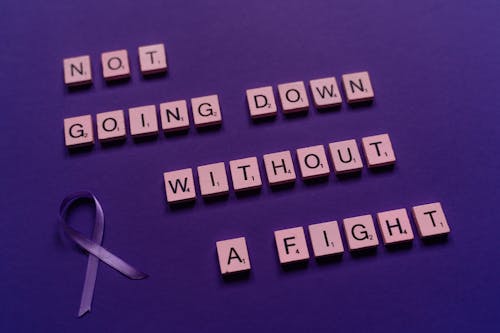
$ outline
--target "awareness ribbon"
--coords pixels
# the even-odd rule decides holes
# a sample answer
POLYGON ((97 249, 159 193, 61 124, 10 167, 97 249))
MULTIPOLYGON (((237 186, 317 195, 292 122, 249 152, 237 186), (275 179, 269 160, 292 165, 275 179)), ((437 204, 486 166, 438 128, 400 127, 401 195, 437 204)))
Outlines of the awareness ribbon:
POLYGON ((91 304, 93 296, 99 260, 104 262, 130 279, 138 280, 148 277, 148 275, 138 270, 107 250, 101 246, 104 232, 104 213, 101 205, 97 198, 90 192, 86 191, 82 191, 67 196, 62 202, 60 208, 59 216, 60 222, 64 231, 68 237, 89 253, 87 267, 78 316, 82 316, 91 310, 91 304), (65 220, 67 211, 72 204, 80 199, 91 199, 95 205, 95 222, 92 234, 92 239, 87 238, 81 233, 70 227, 65 220))

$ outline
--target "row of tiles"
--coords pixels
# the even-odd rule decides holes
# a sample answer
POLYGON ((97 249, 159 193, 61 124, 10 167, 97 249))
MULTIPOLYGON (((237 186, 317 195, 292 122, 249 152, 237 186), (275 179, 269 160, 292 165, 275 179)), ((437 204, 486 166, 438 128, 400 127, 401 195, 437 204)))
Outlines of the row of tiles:
MULTIPOLYGON (((91 115, 86 115, 64 119, 65 146, 71 148, 94 144, 94 133, 91 115)), ((218 95, 210 95, 190 99, 195 127, 202 127, 218 125, 222 124, 222 115, 218 95)), ((128 109, 130 134, 134 137, 157 135, 159 131, 156 105, 148 105, 128 109)), ((166 132, 182 131, 188 129, 190 125, 190 119, 186 100, 179 100, 160 104, 161 129, 166 132)), ((97 134, 99 141, 107 141, 124 139, 127 134, 124 111, 117 110, 97 114, 97 134)), ((289 113, 307 111, 309 107, 309 102, 304 82, 300 81, 278 85, 278 89, 282 107, 284 113, 289 113)), ((251 118, 257 118, 275 116, 277 112, 277 107, 272 86, 250 89, 246 91, 251 118)), ((334 77, 309 81, 315 106, 319 108, 335 106, 343 102, 334 77)), ((351 87, 345 89, 349 101, 361 101, 373 98, 373 92, 368 73, 363 72, 343 75, 344 87, 351 87)))
MULTIPOLYGON (((128 109, 129 130, 133 138, 137 138, 157 135, 159 132, 157 113, 155 105, 147 105, 128 109)), ((69 148, 75 148, 94 144, 94 132, 91 114, 64 119, 64 125, 65 145, 69 148)), ((100 113, 96 115, 97 129, 97 135, 100 142, 114 141, 124 139, 127 134, 124 111, 122 110, 117 110, 100 113)), ((216 125, 220 125, 222 121, 222 116, 217 95, 210 95, 190 99, 193 112, 193 117, 196 127, 203 127, 216 125)), ((166 132, 171 132, 185 130, 189 128, 190 124, 186 100, 160 103, 161 127, 166 132)))
MULTIPOLYGON (((196 194, 193 172, 191 168, 165 172, 164 179, 167 202, 171 204, 188 201, 195 200, 196 194)), ((328 144, 332 163, 335 174, 343 174, 357 172, 364 168, 356 140, 352 139, 328 144)), ((306 180, 328 176, 330 172, 329 162, 323 144, 297 149, 296 152, 302 179, 306 180)), ((229 192, 229 183, 224 161, 197 167, 198 178, 201 195, 207 197, 225 195, 229 192)), ((229 164, 233 187, 236 192, 261 188, 262 182, 257 157, 248 157, 243 159, 231 160, 229 164)), ((293 182, 297 179, 291 152, 287 150, 263 155, 263 159, 268 181, 271 186, 293 182)), ((362 138, 362 145, 368 168, 387 166, 395 163, 396 159, 389 135, 387 133, 362 138)))
MULTIPOLYGON (((92 83, 92 69, 90 57, 89 55, 76 56, 78 57, 67 58, 63 60, 64 81, 67 86, 73 86, 86 85, 92 83)), ((130 67, 128 53, 126 49, 101 53, 102 72, 104 79, 108 81, 122 79, 130 77, 130 67)), ((164 44, 153 44, 155 45, 139 46, 138 51, 140 68, 143 75, 155 74, 167 71, 167 65, 166 54, 164 44)))
MULTIPOLYGON (((386 246, 410 242, 414 239, 412 228, 406 208, 376 213, 379 228, 383 241, 386 246)), ((306 261, 310 258, 305 234, 303 226, 275 231, 274 236, 279 259, 282 265, 306 261)), ((356 251, 369 249, 379 246, 379 241, 371 214, 343 219, 343 228, 349 251, 356 251)), ((309 225, 308 229, 313 251, 316 258, 339 255, 344 254, 344 248, 337 220, 317 224, 309 225)), ((411 209, 413 217, 419 236, 424 239, 431 237, 444 236, 451 232, 440 202, 427 204, 416 206, 411 209)), ((221 273, 222 275, 247 271, 251 268, 245 237, 240 237, 216 242, 217 251, 221 273)))

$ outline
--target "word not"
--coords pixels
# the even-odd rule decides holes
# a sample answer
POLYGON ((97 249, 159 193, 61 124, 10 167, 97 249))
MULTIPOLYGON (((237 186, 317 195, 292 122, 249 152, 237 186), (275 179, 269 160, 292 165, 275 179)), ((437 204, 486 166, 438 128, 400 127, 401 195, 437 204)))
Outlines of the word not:
MULTIPOLYGON (((92 72, 90 56, 86 55, 63 59, 64 81, 67 86, 74 86, 90 84, 92 81, 92 72)), ((121 79, 130 77, 130 69, 128 51, 124 49, 101 53, 102 74, 105 80, 109 81, 121 79)), ((164 44, 156 44, 138 47, 138 51, 140 68, 143 75, 155 74, 167 71, 167 64, 164 44)))
MULTIPOLYGON (((378 225, 385 246, 391 246, 398 244, 412 242, 414 237, 409 217, 405 208, 376 213, 378 225)), ((275 231, 274 236, 280 264, 285 265, 309 260, 310 256, 303 226, 275 231)), ((343 228, 349 251, 353 252, 378 247, 379 241, 372 216, 371 214, 343 219, 343 228)), ((330 256, 338 256, 344 254, 344 247, 337 221, 332 221, 309 225, 308 229, 314 256, 318 258, 330 256)), ((440 202, 412 207, 412 215, 420 238, 425 239, 431 237, 442 237, 450 233, 450 229, 440 202)), ((247 271, 251 269, 250 260, 245 238, 240 237, 216 242, 220 270, 222 275, 247 271)))
MULTIPOLYGON (((85 115, 64 119, 65 146, 71 148, 92 145, 94 144, 94 133, 91 115, 85 115)), ((139 106, 128 110, 129 129, 132 137, 140 137, 156 135, 159 133, 156 105, 139 106)), ((97 130, 97 135, 100 142, 124 139, 127 133, 125 122, 125 116, 123 109, 96 114, 97 130)), ((194 121, 196 127, 203 127, 221 124, 222 120, 222 115, 219 103, 218 95, 211 95, 191 99, 192 110, 194 121)), ((188 129, 190 125, 187 104, 185 100, 160 103, 161 128, 166 132, 178 131, 188 129)))
MULTIPOLYGON (((269 117, 277 115, 277 106, 272 85, 264 87, 256 88, 245 90, 251 118, 257 118, 269 117)), ((306 112, 309 108, 309 102, 304 82, 298 81, 278 85, 278 91, 282 108, 284 114, 288 114, 298 112, 306 112)), ((342 75, 342 81, 348 103, 355 103, 368 101, 374 99, 374 93, 368 71, 348 74, 342 75)), ((315 107, 319 109, 339 106, 342 102, 342 98, 335 77, 326 78, 311 80, 309 84, 315 107)))
MULTIPOLYGON (((186 201, 195 200, 196 196, 193 173, 191 167, 186 169, 164 172, 164 179, 167 203, 172 204, 186 201)), ((342 174, 360 171, 363 167, 363 162, 361 158, 356 140, 352 139, 344 141, 329 143, 330 154, 335 174, 342 174)), ((258 161, 255 156, 229 161, 233 187, 236 192, 252 190, 261 188, 262 183, 258 161)), ((328 176, 330 172, 330 167, 323 144, 314 146, 297 149, 297 158, 301 175, 303 180, 328 176)), ((225 162, 210 164, 197 167, 200 190, 202 197, 208 197, 228 194, 229 186, 225 162)), ((297 179, 290 150, 278 152, 263 155, 263 159, 268 181, 271 186, 293 182, 297 179)), ((396 159, 388 133, 362 138, 363 151, 369 168, 379 167, 394 164, 396 159)))

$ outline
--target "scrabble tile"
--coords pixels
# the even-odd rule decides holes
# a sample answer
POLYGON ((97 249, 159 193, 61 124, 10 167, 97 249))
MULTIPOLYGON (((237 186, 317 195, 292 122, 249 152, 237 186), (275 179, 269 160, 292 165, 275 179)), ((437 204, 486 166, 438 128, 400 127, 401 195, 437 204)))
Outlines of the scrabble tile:
POLYGON ((276 104, 272 86, 267 86, 267 87, 248 89, 246 91, 247 100, 251 117, 252 118, 261 118, 265 117, 274 116, 277 114, 277 106, 276 104))
POLYGON ((425 238, 435 236, 441 236, 446 235, 450 232, 450 228, 448 224, 441 205, 438 201, 434 203, 432 203, 413 207, 412 210, 413 217, 416 224, 419 235, 421 238, 425 238))
POLYGON ((365 215, 344 219, 343 222, 344 230, 348 245, 350 251, 354 251, 364 249, 372 248, 378 246, 379 242, 375 229, 372 216, 370 215, 365 215))
POLYGON ((166 132, 171 132, 184 130, 189 128, 190 122, 189 120, 187 104, 185 100, 177 100, 179 101, 168 102, 160 104, 160 110, 162 129, 166 132))
POLYGON ((360 171, 363 167, 363 163, 360 154, 357 144, 356 140, 352 139, 348 140, 330 143, 329 148, 334 168, 335 174, 342 174, 360 171))
POLYGON ((90 115, 86 115, 82 116, 74 117, 64 119, 64 123, 65 143, 66 147, 71 148, 90 145, 94 144, 93 130, 92 119, 90 115))
POLYGON ((246 241, 244 237, 240 237, 238 238, 224 240, 216 242, 216 246, 221 274, 223 275, 241 272, 249 271, 251 268, 246 241))
POLYGON ((92 74, 90 58, 88 55, 80 56, 79 57, 67 58, 63 60, 64 76, 64 81, 67 86, 75 86, 88 84, 92 82, 92 74))
POLYGON ((330 170, 326 156, 325 150, 323 145, 317 145, 309 147, 297 149, 297 156, 301 173, 302 179, 308 179, 329 176, 330 170))
POLYGON ((304 261, 309 259, 309 254, 307 246, 303 227, 296 227, 294 228, 279 230, 274 232, 275 240, 279 258, 281 264, 288 264, 290 263, 304 261))
POLYGON ((284 151, 275 153, 267 154, 263 156, 265 167, 269 183, 271 186, 276 185, 292 182, 294 182, 296 178, 294 167, 290 151, 284 151))
POLYGON ((227 194, 229 190, 228 180, 227 176, 224 162, 219 162, 221 163, 216 163, 197 167, 198 177, 200 186, 201 194, 203 197, 227 194))
POLYGON ((130 77, 130 71, 128 55, 127 49, 117 50, 118 51, 105 52, 101 54, 101 60, 104 80, 115 80, 130 77))
POLYGON ((390 165, 395 163, 396 159, 392 146, 391 141, 388 134, 383 134, 367 137, 362 138, 362 142, 363 148, 367 162, 369 168, 376 167, 385 166, 390 165))
POLYGON ((191 99, 192 110, 194 121, 196 127, 203 127, 207 126, 218 125, 222 123, 222 116, 219 103, 218 95, 213 95, 194 98, 191 99))
POLYGON ((138 137, 154 135, 158 134, 158 123, 157 118, 156 109, 155 105, 150 105, 146 106, 143 106, 131 108, 129 110, 129 114, 130 132, 133 137, 138 137))
POLYGON ((192 169, 190 168, 185 169, 167 172, 164 173, 164 179, 166 194, 167 202, 170 204, 194 200, 196 197, 196 193, 194 185, 194 181, 192 169))
POLYGON ((142 46, 138 48, 139 58, 141 71, 143 75, 159 73, 167 71, 167 63, 165 49, 164 44, 153 44, 155 45, 142 46))
POLYGON ((327 222, 310 225, 308 227, 312 245, 315 257, 322 257, 326 256, 342 254, 344 250, 337 221, 330 221, 332 222, 327 222))
POLYGON ((97 126, 97 132, 99 141, 103 142, 108 141, 124 139, 126 136, 126 131, 124 114, 123 110, 118 110, 96 114, 97 126))
POLYGON ((412 241, 414 237, 406 209, 402 208, 403 209, 399 209, 377 213, 377 218, 382 237, 385 245, 412 241))
POLYGON ((258 163, 257 158, 255 157, 242 158, 244 159, 233 160, 229 162, 233 186, 233 187, 236 192, 261 188, 262 184, 258 163))
POLYGON ((283 112, 284 114, 304 111, 308 111, 309 105, 308 97, 306 91, 305 86, 303 81, 296 81, 298 82, 287 83, 278 85, 278 89, 280 97, 283 112))
POLYGON ((321 79, 310 80, 310 87, 313 98, 314 104, 316 108, 325 108, 332 107, 342 104, 342 99, 335 77, 329 77, 321 79))
POLYGON ((374 92, 373 90, 368 72, 365 71, 363 72, 347 74, 342 75, 342 80, 348 103, 353 103, 366 101, 373 100, 374 96, 374 92))

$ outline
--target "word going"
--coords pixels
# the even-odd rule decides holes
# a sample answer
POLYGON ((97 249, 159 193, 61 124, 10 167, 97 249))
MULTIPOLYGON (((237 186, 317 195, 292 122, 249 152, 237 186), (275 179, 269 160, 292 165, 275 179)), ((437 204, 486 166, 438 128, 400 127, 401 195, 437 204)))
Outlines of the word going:
MULTIPOLYGON (((191 168, 165 172, 164 179, 167 203, 172 204, 196 199, 193 172, 191 168)), ((361 158, 356 140, 352 139, 344 141, 329 143, 330 154, 335 174, 342 174, 360 171, 363 167, 363 162, 361 158)), ((297 149, 297 158, 301 175, 303 180, 328 176, 330 172, 330 167, 323 144, 314 146, 297 149)), ((233 188, 236 192, 261 188, 262 182, 257 157, 248 157, 229 162, 233 188)), ((197 167, 199 185, 202 197, 224 195, 229 192, 229 184, 224 161, 212 164, 197 167)), ((297 178, 290 150, 278 152, 264 155, 263 159, 268 181, 271 186, 294 182, 297 178)), ((367 164, 369 168, 385 166, 394 164, 396 159, 388 133, 362 138, 362 144, 367 164)))
MULTIPOLYGON (((378 225, 385 246, 391 246, 397 244, 412 242, 414 237, 409 217, 405 208, 376 213, 378 225)), ((275 231, 274 236, 280 264, 285 265, 300 262, 308 261, 310 257, 305 234, 303 226, 275 231)), ((345 238, 350 252, 374 248, 379 245, 379 241, 373 220, 372 214, 342 219, 345 238)), ((343 255, 344 248, 337 220, 323 223, 309 225, 308 230, 315 258, 343 255)), ((220 269, 222 275, 247 271, 251 269, 250 260, 245 238, 241 237, 216 242, 216 246, 220 269)), ((450 230, 440 202, 412 207, 412 213, 420 238, 441 237, 448 235, 450 230)))
MULTIPOLYGON (((245 90, 251 118, 256 118, 271 117, 277 115, 277 106, 272 85, 264 87, 245 90)), ((278 91, 282 108, 284 114, 288 114, 298 112, 306 112, 309 108, 309 102, 304 82, 298 81, 278 85, 278 91)), ((358 103, 373 100, 374 94, 368 71, 348 74, 342 75, 342 81, 348 103, 358 103)), ((338 88, 335 77, 329 77, 320 79, 310 80, 309 84, 315 107, 319 109, 335 107, 342 103, 342 97, 338 88)))
MULTIPOLYGON (((64 119, 65 145, 70 148, 92 145, 94 144, 94 133, 91 115, 85 115, 64 119)), ((139 106, 128 110, 129 129, 132 137, 140 137, 156 135, 159 133, 156 105, 139 106)), ((219 103, 218 95, 191 98, 192 113, 196 128, 222 124, 222 115, 219 103)), ((125 117, 123 109, 96 114, 97 130, 97 135, 100 142, 124 139, 127 133, 125 123, 125 117)), ((161 127, 166 132, 170 132, 188 129, 190 125, 186 100, 160 103, 161 127)))
MULTIPOLYGON (((63 59, 64 81, 67 86, 74 86, 90 84, 92 81, 92 71, 90 58, 89 54, 76 57, 63 59)), ((104 79, 108 81, 121 79, 130 77, 130 69, 128 51, 124 49, 101 53, 102 72, 104 79)), ((143 75, 154 74, 167 71, 167 64, 164 44, 156 44, 138 47, 138 51, 140 68, 143 75)))

